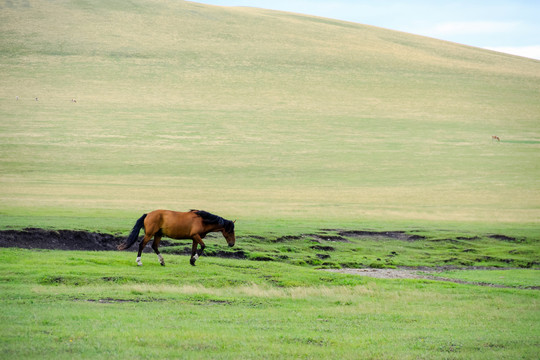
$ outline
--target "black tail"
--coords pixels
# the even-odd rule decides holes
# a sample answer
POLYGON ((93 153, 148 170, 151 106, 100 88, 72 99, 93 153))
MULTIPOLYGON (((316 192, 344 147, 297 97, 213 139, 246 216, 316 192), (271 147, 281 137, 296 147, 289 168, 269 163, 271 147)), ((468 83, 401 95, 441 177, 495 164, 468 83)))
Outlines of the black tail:
POLYGON ((137 221, 134 226, 130 234, 124 243, 118 245, 117 249, 119 250, 123 250, 127 249, 133 245, 137 240, 139 235, 140 229, 144 227, 144 221, 147 215, 148 214, 143 214, 137 221))

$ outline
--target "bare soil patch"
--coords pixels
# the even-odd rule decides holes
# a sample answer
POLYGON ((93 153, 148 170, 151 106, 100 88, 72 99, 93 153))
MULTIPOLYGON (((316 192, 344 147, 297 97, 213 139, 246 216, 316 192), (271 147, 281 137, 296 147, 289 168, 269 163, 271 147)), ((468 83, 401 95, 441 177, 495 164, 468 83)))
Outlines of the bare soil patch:
POLYGON ((99 251, 112 250, 116 250, 117 245, 123 242, 124 238, 108 234, 96 233, 84 231, 64 230, 49 230, 34 228, 27 228, 22 230, 8 230, 0 231, 0 247, 13 247, 29 249, 44 249, 67 250, 95 250, 99 251))
POLYGON ((346 268, 342 269, 326 269, 326 271, 340 273, 357 275, 371 277, 375 278, 394 279, 419 279, 426 278, 426 276, 420 274, 420 271, 416 270, 406 269, 387 269, 365 268, 359 269, 346 268))
MULTIPOLYGON (((0 231, 0 247, 13 247, 29 249, 73 250, 90 251, 113 251, 117 250, 117 245, 125 241, 125 237, 108 234, 76 230, 49 230, 37 228, 27 228, 22 230, 6 230, 0 231)), ((160 246, 166 246, 170 244, 167 240, 162 240, 160 246)), ((153 251, 148 245, 144 252, 149 252, 153 251)), ((128 250, 136 251, 139 246, 134 246, 128 250)))
POLYGON ((365 237, 369 237, 370 239, 385 238, 401 240, 406 241, 411 241, 422 240, 426 237, 419 235, 410 235, 403 231, 388 231, 384 232, 370 231, 341 231, 338 233, 342 236, 351 237, 358 237, 360 238, 365 237))
MULTIPOLYGON (((375 278, 390 279, 422 279, 451 282, 461 284, 468 284, 491 287, 502 288, 516 288, 514 287, 490 283, 478 282, 474 282, 428 275, 424 273, 425 271, 434 272, 448 270, 448 267, 443 267, 439 268, 426 268, 412 269, 408 268, 388 269, 378 269, 372 268, 354 269, 350 268, 338 269, 326 269, 323 271, 356 275, 375 278)), ((469 267, 468 270, 489 270, 490 268, 469 267)), ((540 287, 527 287, 527 289, 540 290, 540 287)), ((501 270, 501 268, 492 268, 496 269, 501 270)))
POLYGON ((124 299, 114 298, 106 297, 108 298, 94 299, 79 299, 77 298, 73 300, 76 301, 84 301, 98 303, 106 304, 121 303, 130 303, 151 302, 160 302, 167 301, 164 299, 124 299))

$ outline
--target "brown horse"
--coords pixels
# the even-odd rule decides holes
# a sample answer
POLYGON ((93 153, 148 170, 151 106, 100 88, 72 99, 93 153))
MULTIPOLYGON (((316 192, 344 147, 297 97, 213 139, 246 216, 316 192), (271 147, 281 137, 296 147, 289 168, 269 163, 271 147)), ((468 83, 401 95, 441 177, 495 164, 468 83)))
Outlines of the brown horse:
POLYGON ((204 211, 194 210, 187 212, 178 212, 166 210, 155 210, 139 218, 132 230, 125 243, 118 246, 118 250, 123 250, 129 248, 137 241, 141 227, 145 229, 145 235, 139 246, 138 255, 136 261, 139 266, 142 266, 141 257, 142 252, 148 242, 154 237, 152 247, 157 255, 162 266, 165 266, 164 260, 158 249, 160 241, 163 235, 173 239, 191 239, 193 240, 190 264, 194 266, 197 259, 204 251, 205 245, 202 239, 210 232, 222 232, 222 233, 230 247, 234 246, 235 242, 234 222, 204 211), (197 245, 201 246, 197 252, 197 245))
POLYGON ((494 135, 492 137, 492 141, 497 140, 499 142, 500 142, 500 138, 498 136, 494 135))

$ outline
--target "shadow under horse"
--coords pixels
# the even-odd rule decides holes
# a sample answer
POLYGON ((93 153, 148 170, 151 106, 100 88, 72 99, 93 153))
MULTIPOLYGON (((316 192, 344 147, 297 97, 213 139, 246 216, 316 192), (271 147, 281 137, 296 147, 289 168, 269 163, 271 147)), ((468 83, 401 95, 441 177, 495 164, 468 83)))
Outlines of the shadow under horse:
POLYGON ((118 250, 124 250, 129 248, 138 240, 140 229, 144 227, 145 235, 139 246, 138 255, 135 262, 142 267, 141 256, 143 250, 152 237, 154 237, 152 247, 157 255, 162 266, 165 266, 164 260, 158 249, 161 238, 164 236, 174 239, 191 239, 193 240, 190 264, 194 266, 196 261, 203 252, 205 247, 203 240, 208 233, 213 232, 221 232, 230 247, 234 246, 235 242, 234 222, 202 210, 192 210, 188 212, 179 212, 167 210, 156 210, 142 216, 137 221, 126 241, 118 246, 118 250), (200 250, 196 249, 200 244, 200 250))

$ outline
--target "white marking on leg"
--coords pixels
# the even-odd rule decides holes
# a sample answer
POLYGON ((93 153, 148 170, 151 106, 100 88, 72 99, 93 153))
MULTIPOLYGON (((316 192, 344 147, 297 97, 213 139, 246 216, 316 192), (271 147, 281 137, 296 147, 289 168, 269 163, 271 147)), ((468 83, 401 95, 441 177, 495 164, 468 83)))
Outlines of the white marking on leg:
POLYGON ((164 263, 164 259, 161 254, 158 254, 159 262, 160 260, 161 265, 162 265, 166 264, 164 263))
POLYGON ((143 265, 141 259, 141 257, 137 257, 136 260, 138 266, 142 266, 143 265))
POLYGON ((193 255, 194 260, 197 260, 199 257, 198 253, 197 255, 196 253, 194 257, 193 255))

